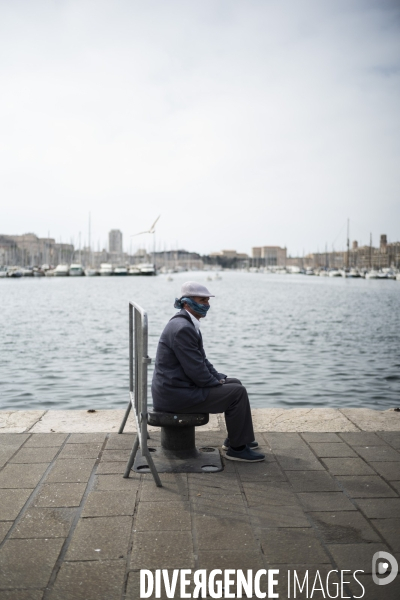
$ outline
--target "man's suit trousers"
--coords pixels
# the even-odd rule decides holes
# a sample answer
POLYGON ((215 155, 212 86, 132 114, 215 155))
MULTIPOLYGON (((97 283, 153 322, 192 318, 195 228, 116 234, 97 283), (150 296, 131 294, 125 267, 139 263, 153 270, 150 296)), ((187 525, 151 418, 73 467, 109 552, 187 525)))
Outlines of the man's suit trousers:
POLYGON ((255 439, 248 395, 246 389, 237 378, 227 378, 226 383, 220 386, 210 388, 210 392, 205 400, 199 403, 186 407, 181 410, 182 413, 225 413, 225 420, 231 447, 237 447, 251 442, 255 439))

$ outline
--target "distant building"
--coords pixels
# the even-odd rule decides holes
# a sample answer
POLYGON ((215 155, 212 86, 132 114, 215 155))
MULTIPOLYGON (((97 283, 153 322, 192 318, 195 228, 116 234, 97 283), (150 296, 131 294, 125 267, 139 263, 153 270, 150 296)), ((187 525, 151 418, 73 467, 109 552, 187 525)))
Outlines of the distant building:
POLYGON ((220 250, 222 251, 212 252, 209 256, 205 257, 207 264, 215 265, 219 265, 223 268, 247 268, 249 265, 249 256, 245 253, 239 253, 235 250, 220 250))
POLYGON ((260 247, 252 247, 252 257, 254 260, 255 266, 274 266, 285 267, 287 258, 287 249, 282 247, 274 246, 264 246, 260 247))
POLYGON ((40 238, 31 232, 23 235, 0 235, 0 264, 6 265, 31 266, 39 266, 45 263, 55 265, 62 263, 70 263, 74 253, 74 246, 70 244, 56 243, 54 238, 40 238))
POLYGON ((387 243, 387 235, 383 234, 380 237, 380 243, 379 248, 371 246, 373 244, 360 246, 355 239, 348 251, 338 251, 315 253, 311 253, 301 257, 287 257, 286 266, 297 266, 301 268, 305 268, 310 267, 314 268, 341 269, 348 267, 350 268, 354 267, 363 270, 367 270, 372 268, 379 269, 393 267, 399 268, 400 264, 400 242, 387 243))
POLYGON ((116 254, 121 255, 123 251, 123 238, 122 233, 119 229, 114 229, 109 232, 109 252, 112 254, 116 254))
MULTIPOLYGON (((174 250, 160 252, 156 252, 154 256, 157 269, 161 269, 166 272, 177 270, 201 270, 205 267, 202 259, 198 253, 192 252, 182 249, 174 250)), ((153 262, 153 254, 150 261, 153 262)))

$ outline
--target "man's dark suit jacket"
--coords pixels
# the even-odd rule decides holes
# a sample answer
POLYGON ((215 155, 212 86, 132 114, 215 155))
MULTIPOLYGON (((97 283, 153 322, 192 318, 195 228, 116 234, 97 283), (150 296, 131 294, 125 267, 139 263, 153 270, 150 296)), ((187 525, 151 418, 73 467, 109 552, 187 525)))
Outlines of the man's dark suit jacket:
POLYGON ((211 387, 222 385, 219 380, 225 378, 224 374, 218 373, 207 359, 204 351, 201 333, 199 334, 186 310, 182 309, 167 324, 160 338, 157 350, 152 386, 153 405, 156 410, 171 412, 178 411, 201 402, 206 399, 211 387))

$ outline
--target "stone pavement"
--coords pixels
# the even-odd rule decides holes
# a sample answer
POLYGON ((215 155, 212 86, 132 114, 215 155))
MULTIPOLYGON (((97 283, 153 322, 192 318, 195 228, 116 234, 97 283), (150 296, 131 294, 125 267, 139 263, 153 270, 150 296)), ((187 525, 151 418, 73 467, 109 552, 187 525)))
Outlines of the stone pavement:
MULTIPOLYGON (((279 568, 279 598, 287 598, 287 570, 303 573, 308 569, 311 582, 317 569, 323 580, 329 570, 364 570, 365 574, 357 576, 366 589, 366 600, 398 600, 400 596, 399 580, 386 586, 376 586, 371 579, 372 555, 379 550, 388 551, 400 561, 400 432, 363 432, 358 430, 340 433, 302 433, 260 432, 256 436, 267 457, 266 462, 249 465, 225 460, 225 470, 219 473, 161 475, 164 487, 157 489, 150 474, 134 474, 126 481, 122 475, 133 439, 133 433, 0 433, 0 600, 136 600, 139 596, 139 573, 140 569, 260 569, 279 568)), ((224 431, 215 423, 207 430, 197 432, 197 445, 220 445, 224 437, 224 431)), ((342 597, 362 596, 362 589, 348 573, 342 597)), ((310 596, 297 592, 297 598, 329 598, 319 591, 310 596)), ((151 444, 159 444, 159 432, 153 432, 151 444)), ((331 596, 335 598, 335 588, 330 589, 331 596)))

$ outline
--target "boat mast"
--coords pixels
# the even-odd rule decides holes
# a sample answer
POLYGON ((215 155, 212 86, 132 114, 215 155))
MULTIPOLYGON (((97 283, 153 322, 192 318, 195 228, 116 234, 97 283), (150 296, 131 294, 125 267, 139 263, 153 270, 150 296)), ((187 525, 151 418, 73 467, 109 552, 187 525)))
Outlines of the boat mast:
POLYGON ((369 257, 369 266, 371 270, 372 268, 372 233, 370 233, 370 240, 369 257))
POLYGON ((91 214, 89 211, 88 233, 88 237, 89 255, 89 261, 90 267, 92 262, 91 249, 91 214))
POLYGON ((350 250, 349 231, 349 219, 347 219, 347 250, 346 265, 347 269, 349 269, 350 263, 350 250))

